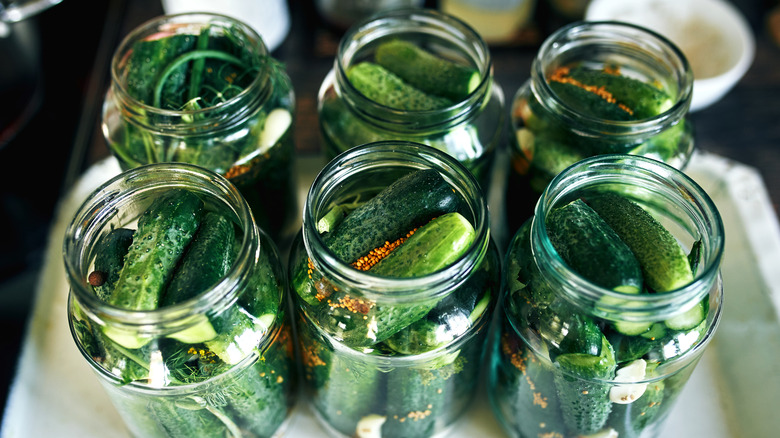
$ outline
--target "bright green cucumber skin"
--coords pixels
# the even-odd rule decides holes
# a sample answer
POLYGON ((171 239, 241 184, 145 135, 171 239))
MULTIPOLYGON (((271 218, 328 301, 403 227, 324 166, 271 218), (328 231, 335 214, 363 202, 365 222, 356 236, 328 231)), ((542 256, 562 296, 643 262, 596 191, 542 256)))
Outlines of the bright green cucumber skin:
POLYGON ((398 39, 392 39, 382 43, 376 48, 375 59, 378 64, 391 71, 415 87, 427 93, 445 97, 456 102, 464 99, 476 89, 480 82, 480 75, 477 70, 469 66, 458 64, 435 55, 410 42, 398 39))
POLYGON ((647 286, 658 293, 673 290, 689 284, 693 279, 690 263, 687 255, 672 234, 652 216, 637 204, 625 197, 610 193, 603 193, 588 198, 587 202, 621 238, 632 251, 639 262, 647 286))
POLYGON ((119 274, 124 264, 124 259, 128 251, 133 239, 134 230, 127 228, 118 228, 111 231, 100 240, 96 249, 96 253, 94 265, 94 271, 101 273, 104 277, 104 283, 92 287, 98 297, 103 301, 107 301, 109 298, 119 277, 119 274))
POLYGON ((395 181, 367 202, 351 212, 341 223, 335 231, 322 235, 323 242, 343 263, 351 263, 375 248, 382 246, 386 241, 392 241, 404 236, 410 231, 428 222, 431 218, 461 209, 462 199, 436 170, 428 169, 413 172, 395 181))
POLYGON ((203 292, 215 284, 226 275, 232 263, 232 258, 234 251, 235 235, 233 223, 227 217, 215 212, 206 212, 203 217, 202 223, 199 227, 173 275, 160 303, 160 307, 176 304, 192 298, 203 292))
POLYGON ((458 259, 466 252, 473 242, 475 237, 475 230, 469 221, 457 212, 451 212, 436 218, 421 227, 400 246, 371 268, 369 272, 379 276, 405 278, 425 276, 441 270, 458 259))
POLYGON ((164 289, 186 247, 192 239, 199 225, 204 207, 203 201, 194 193, 181 189, 168 192, 156 199, 138 220, 138 228, 125 260, 125 263, 110 299, 112 305, 129 310, 153 310, 157 308, 164 289))
POLYGON ((406 83, 397 76, 379 65, 365 60, 348 68, 347 73, 348 80, 358 91, 372 101, 394 109, 410 111, 426 111, 442 109, 452 105, 451 101, 441 97, 428 95, 406 83))
POLYGON ((547 216, 546 223, 548 235, 555 248, 564 260, 573 270, 592 282, 609 289, 625 291, 640 291, 642 287, 642 273, 638 262, 631 250, 602 218, 580 198, 563 206, 556 208, 547 216))

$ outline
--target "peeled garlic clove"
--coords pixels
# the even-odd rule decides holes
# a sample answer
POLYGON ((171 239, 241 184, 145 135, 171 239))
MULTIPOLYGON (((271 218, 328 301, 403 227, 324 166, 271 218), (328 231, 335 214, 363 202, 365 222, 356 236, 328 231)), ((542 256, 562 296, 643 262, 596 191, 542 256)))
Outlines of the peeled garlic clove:
POLYGON ((618 369, 614 381, 627 383, 615 385, 610 389, 609 395, 610 399, 613 403, 624 404, 629 404, 641 397, 644 393, 647 387, 647 383, 633 383, 644 380, 646 372, 646 362, 642 359, 637 359, 618 369))
POLYGON ((381 430, 382 426, 386 420, 387 417, 376 414, 372 414, 364 417, 359 420, 356 429, 356 433, 359 438, 381 438, 381 430))

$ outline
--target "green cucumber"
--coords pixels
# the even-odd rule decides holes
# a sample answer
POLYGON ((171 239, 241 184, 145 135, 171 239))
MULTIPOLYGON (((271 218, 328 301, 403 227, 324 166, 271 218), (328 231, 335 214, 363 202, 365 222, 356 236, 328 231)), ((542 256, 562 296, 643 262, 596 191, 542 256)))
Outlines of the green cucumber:
POLYGON ((231 418, 240 418, 239 424, 244 428, 260 437, 272 437, 287 416, 290 407, 286 397, 294 383, 291 378, 294 374, 290 374, 292 363, 283 346, 267 350, 266 354, 248 369, 238 375, 236 379, 225 385, 223 391, 227 398, 228 410, 231 414, 231 418))
POLYGON ((576 272, 592 282, 606 288, 627 293, 638 293, 642 287, 642 274, 639 263, 631 250, 602 218, 581 199, 577 199, 567 204, 556 208, 547 216, 546 223, 548 235, 553 245, 564 261, 576 272))
POLYGON ((373 274, 384 277, 405 278, 418 277, 428 275, 438 271, 448 266, 460 258, 473 243, 475 236, 475 230, 469 221, 459 213, 451 212, 436 218, 421 227, 401 245, 380 261, 368 271, 373 274))
POLYGON ((119 277, 119 274, 124 264, 124 259, 128 251, 133 239, 134 230, 126 228, 119 228, 110 231, 109 233, 102 237, 96 247, 96 254, 94 264, 94 270, 90 277, 90 281, 97 297, 103 301, 108 301, 110 296, 119 277), (97 275, 98 279, 94 279, 93 275, 97 275))
POLYGON ((318 388, 312 399, 313 405, 322 417, 338 431, 345 436, 356 436, 356 430, 361 419, 370 415, 376 414, 384 399, 381 395, 380 385, 384 384, 385 374, 379 371, 375 366, 363 363, 345 354, 321 348, 319 358, 326 363, 327 371, 319 375, 324 379, 313 382, 314 386, 318 388))
POLYGON ((172 438, 205 438, 225 435, 230 428, 235 427, 232 423, 228 425, 213 413, 217 410, 208 406, 205 400, 195 397, 174 398, 174 397, 152 397, 146 407, 146 411, 156 425, 165 436, 172 438))
POLYGON ((578 85, 570 83, 554 81, 550 81, 549 86, 558 98, 579 113, 586 114, 599 119, 622 122, 635 120, 631 114, 614 103, 610 103, 602 97, 595 93, 587 90, 578 85))
POLYGON ((382 246, 386 241, 393 241, 405 235, 411 230, 424 224, 434 217, 460 210, 463 200, 436 170, 428 169, 413 172, 400 178, 388 186, 375 196, 354 210, 342 220, 341 224, 333 231, 322 235, 323 242, 335 255, 345 263, 351 263, 375 248, 382 246))
POLYGON ((235 234, 233 224, 227 217, 215 212, 206 212, 203 217, 202 223, 195 234, 167 287, 160 303, 160 307, 173 305, 191 299, 210 288, 226 275, 231 265, 234 252, 235 234))
POLYGON ((564 304, 557 302, 552 306, 540 310, 540 325, 539 329, 540 335, 548 342, 550 358, 554 359, 560 354, 569 354, 578 353, 599 356, 601 352, 603 336, 601 330, 592 318, 578 313, 564 304))
MULTIPOLYGON (((128 250, 122 270, 109 299, 109 304, 129 310, 156 310, 164 290, 188 244, 192 239, 200 223, 204 205, 202 200, 194 193, 181 189, 177 189, 167 192, 153 201, 138 220, 138 225, 133 241, 128 250)), ((105 326, 104 333, 114 341, 123 346, 130 349, 140 348, 148 342, 150 338, 139 336, 134 332, 119 327, 105 326)))
POLYGON ((564 354, 557 356, 554 363, 562 371, 554 374, 554 382, 561 407, 564 422, 570 430, 572 436, 592 434, 600 430, 606 422, 612 409, 612 403, 609 398, 610 384, 598 382, 601 380, 611 380, 614 376, 616 368, 615 352, 607 339, 603 336, 601 354, 597 356, 579 353, 564 354))
POLYGON ((125 263, 110 299, 110 304, 128 310, 153 310, 157 308, 167 283, 171 277, 178 262, 194 235, 199 225, 203 210, 203 201, 194 193, 181 189, 168 191, 158 198, 153 203, 141 216, 138 221, 138 227, 125 259, 125 263))
POLYGON ((405 82, 397 76, 379 65, 368 61, 364 61, 349 67, 346 74, 349 81, 357 90, 367 98, 382 105, 398 110, 413 111, 428 111, 441 109, 452 105, 452 102, 448 99, 437 96, 429 95, 420 90, 413 87, 405 82))
MULTIPOLYGON (((571 165, 586 157, 584 154, 567 142, 561 141, 553 137, 548 131, 544 130, 535 132, 528 128, 521 128, 516 131, 515 140, 525 159, 531 162, 535 171, 543 172, 546 178, 550 179, 571 165)), ((543 190, 542 186, 539 191, 543 190)))
POLYGON ((612 193, 604 193, 588 198, 587 202, 621 238, 631 250, 639 262, 647 286, 657 292, 672 291, 693 282, 693 275, 688 257, 673 235, 651 215, 636 203, 623 196, 612 193))
POLYGON ((459 64, 436 55, 411 42, 398 39, 391 39, 378 45, 375 54, 375 62, 392 72, 422 91, 447 98, 457 102, 466 98, 480 85, 481 78, 478 70, 467 65, 459 64))
POLYGON ((673 106, 674 102, 668 93, 656 86, 627 76, 579 66, 569 70, 570 77, 579 82, 597 88, 603 87, 617 102, 626 106, 630 111, 633 119, 639 120, 654 117, 664 112, 673 106))
POLYGON ((424 438, 433 436, 440 412, 448 406, 448 399, 445 387, 447 372, 440 369, 423 369, 415 367, 399 367, 388 374, 387 385, 386 420, 382 426, 382 436, 412 438, 424 438))

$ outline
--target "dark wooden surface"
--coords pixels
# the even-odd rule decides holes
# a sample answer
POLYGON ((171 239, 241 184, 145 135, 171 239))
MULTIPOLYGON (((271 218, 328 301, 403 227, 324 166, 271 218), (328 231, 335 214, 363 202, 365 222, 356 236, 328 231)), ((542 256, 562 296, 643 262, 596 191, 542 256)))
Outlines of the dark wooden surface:
MULTIPOLYGON (((110 57, 123 36, 141 23, 162 13, 159 0, 108 0, 97 2, 66 0, 32 20, 40 29, 41 70, 46 92, 37 114, 7 145, 0 144, 0 214, 3 236, 0 240, 0 332, 0 350, 5 358, 0 362, 0 408, 5 406, 5 393, 12 376, 25 325, 31 309, 34 289, 57 200, 89 165, 109 154, 99 128, 101 103, 108 83, 110 57)), ((777 41, 780 25, 775 30, 769 25, 771 13, 779 8, 777 0, 732 0, 748 20, 756 37, 756 57, 747 74, 727 96, 712 106, 693 114, 698 149, 727 157, 756 168, 763 178, 775 209, 780 205, 780 47, 777 41)), ((311 0, 290 0, 292 23, 291 33, 273 55, 285 63, 296 92, 297 102, 296 146, 300 154, 313 154, 321 149, 316 110, 317 93, 323 78, 332 65, 341 30, 328 27, 320 20, 311 0)), ((491 47, 495 74, 508 102, 519 86, 528 79, 532 59, 542 39, 566 21, 550 13, 545 0, 538 0, 534 22, 510 43, 491 47)), ((426 6, 436 7, 436 0, 427 0, 426 6)))

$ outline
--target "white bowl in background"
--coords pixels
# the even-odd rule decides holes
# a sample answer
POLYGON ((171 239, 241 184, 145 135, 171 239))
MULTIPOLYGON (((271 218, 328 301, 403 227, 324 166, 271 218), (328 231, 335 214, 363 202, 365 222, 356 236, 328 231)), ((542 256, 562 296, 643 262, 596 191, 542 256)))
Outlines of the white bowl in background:
POLYGON ((745 18, 732 4, 724 0, 592 0, 586 11, 585 19, 591 21, 612 20, 632 23, 653 30, 666 37, 679 47, 690 63, 694 76, 691 111, 706 108, 720 99, 741 79, 753 61, 755 49, 754 35, 745 18))

